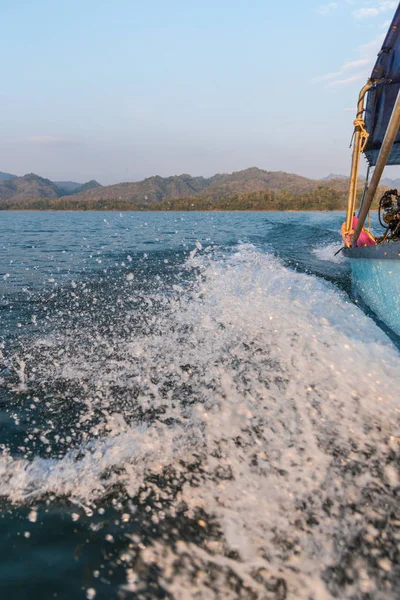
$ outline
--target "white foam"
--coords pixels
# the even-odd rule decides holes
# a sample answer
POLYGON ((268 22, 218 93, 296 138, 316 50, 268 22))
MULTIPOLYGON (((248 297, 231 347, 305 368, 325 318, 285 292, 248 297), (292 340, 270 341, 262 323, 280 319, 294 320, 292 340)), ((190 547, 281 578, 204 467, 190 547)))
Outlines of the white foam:
POLYGON ((333 242, 333 243, 321 245, 314 248, 313 251, 314 254, 319 260, 331 262, 338 264, 344 262, 345 260, 341 252, 337 253, 343 246, 343 244, 338 242, 333 242))
MULTIPOLYGON (((196 486, 192 486, 190 472, 174 504, 185 501, 189 518, 200 508, 220 523, 225 546, 239 554, 240 562, 226 558, 224 548, 198 549, 184 544, 185 550, 200 565, 209 560, 226 570, 232 570, 259 594, 259 586, 252 574, 261 568, 272 577, 285 576, 291 593, 295 598, 331 597, 320 580, 321 572, 335 560, 332 537, 340 528, 352 525, 324 512, 323 504, 327 497, 343 503, 357 502, 364 486, 376 476, 364 471, 347 482, 333 455, 333 445, 350 458, 372 446, 377 460, 386 460, 392 437, 398 435, 399 390, 398 352, 377 325, 329 284, 284 268, 279 261, 244 244, 232 255, 193 253, 185 268, 199 271, 191 288, 164 299, 164 309, 149 317, 154 333, 132 336, 102 346, 107 353, 107 370, 97 351, 87 352, 79 344, 76 355, 66 352, 53 363, 48 358, 60 344, 68 346, 70 339, 54 339, 43 345, 43 369, 37 368, 36 377, 46 376, 53 381, 91 382, 91 392, 86 395, 86 411, 81 414, 81 426, 87 428, 88 440, 60 459, 20 460, 5 454, 0 460, 0 494, 15 502, 35 499, 46 493, 66 496, 88 507, 118 482, 133 498, 148 474, 161 473, 166 466, 185 471, 180 461, 202 460, 202 474, 196 473, 196 486), (115 384, 128 390, 140 387, 139 405, 154 409, 163 408, 174 425, 155 422, 140 426, 128 423, 131 410, 137 405, 126 396, 123 406, 111 408, 115 384), (303 519, 299 506, 311 503, 319 521, 317 526, 298 528, 296 522, 303 519), (281 537, 299 548, 284 558, 282 547, 276 540, 281 537), (101 427, 91 425, 92 414, 101 409, 104 419, 101 427), (180 402, 188 392, 196 402, 180 402), (165 391, 165 381, 174 384, 165 391)), ((193 597, 184 572, 165 581, 165 586, 179 598, 193 597)), ((156 556, 159 566, 168 572, 176 554, 164 546, 149 549, 149 563, 156 556)), ((24 370, 24 387, 30 383, 24 370)))

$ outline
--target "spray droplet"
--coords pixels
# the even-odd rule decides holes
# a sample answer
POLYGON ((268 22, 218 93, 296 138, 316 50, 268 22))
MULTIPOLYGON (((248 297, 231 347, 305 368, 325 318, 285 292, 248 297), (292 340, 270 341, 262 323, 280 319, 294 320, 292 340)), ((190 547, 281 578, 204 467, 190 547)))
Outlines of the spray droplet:
POLYGON ((28 520, 33 523, 35 523, 37 520, 37 514, 38 514, 36 510, 32 510, 28 515, 28 520))

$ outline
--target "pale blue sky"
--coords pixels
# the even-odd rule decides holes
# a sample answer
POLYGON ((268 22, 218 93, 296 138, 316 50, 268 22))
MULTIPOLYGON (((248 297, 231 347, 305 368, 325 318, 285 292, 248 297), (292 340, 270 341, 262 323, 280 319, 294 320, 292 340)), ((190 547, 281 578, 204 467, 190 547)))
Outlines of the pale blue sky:
POLYGON ((368 76, 397 3, 385 0, 338 0, 334 2, 245 0, 0 0, 2 83, 0 90, 0 121, 2 136, 0 147, 0 170, 21 174, 32 171, 52 179, 85 181, 94 178, 105 184, 159 174, 163 176, 187 172, 196 175, 207 175, 255 166, 269 170, 283 170, 317 178, 332 172, 347 173, 349 169, 351 126, 358 90, 368 76))

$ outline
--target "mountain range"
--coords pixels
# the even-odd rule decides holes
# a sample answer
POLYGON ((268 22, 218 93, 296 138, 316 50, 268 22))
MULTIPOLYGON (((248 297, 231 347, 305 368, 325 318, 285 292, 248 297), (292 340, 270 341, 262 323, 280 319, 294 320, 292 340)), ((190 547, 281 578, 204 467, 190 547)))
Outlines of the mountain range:
POLYGON ((6 200, 8 204, 25 200, 33 200, 49 198, 55 199, 67 196, 73 196, 72 200, 80 201, 91 200, 97 201, 101 200, 135 202, 143 204, 150 204, 170 199, 206 195, 212 199, 217 200, 228 195, 249 193, 267 190, 277 191, 284 190, 292 194, 310 192, 320 185, 327 185, 342 190, 348 185, 344 180, 314 180, 293 174, 265 171, 254 167, 229 174, 217 174, 209 178, 201 177, 196 177, 186 174, 168 177, 154 176, 138 182, 128 182, 105 186, 93 181, 83 184, 75 182, 54 182, 34 174, 28 174, 22 177, 10 176, 0 182, 0 202, 6 200))
POLYGON ((332 173, 327 176, 321 179, 325 180, 340 179, 346 179, 350 178, 346 175, 338 174, 334 174, 332 173))
MULTIPOLYGON (((138 182, 127 182, 102 187, 97 181, 90 181, 84 184, 71 181, 60 181, 54 182, 31 173, 20 178, 3 172, 0 182, 0 209, 27 208, 80 210, 112 207, 124 210, 124 206, 136 206, 143 209, 174 200, 195 198, 213 203, 233 198, 242 198, 246 196, 268 192, 289 197, 312 194, 326 198, 326 189, 335 194, 336 202, 342 206, 348 190, 348 177, 332 175, 320 180, 310 179, 302 176, 278 171, 268 171, 254 167, 229 174, 217 174, 208 178, 200 176, 196 177, 186 174, 167 177, 154 176, 138 182)), ((394 187, 398 180, 386 180, 381 183, 389 187, 394 187)), ((364 183, 361 179, 359 185, 360 190, 364 183)))
POLYGON ((0 207, 3 200, 9 204, 23 200, 27 200, 49 198, 58 198, 87 191, 101 186, 98 182, 92 181, 82 184, 75 182, 53 182, 49 180, 32 173, 19 177, 6 173, 0 172, 0 207))
POLYGON ((138 182, 127 182, 84 191, 76 194, 76 200, 100 200, 123 201, 150 204, 169 199, 200 196, 206 195, 216 200, 226 196, 238 193, 247 193, 265 190, 277 191, 283 189, 292 193, 298 193, 315 189, 320 182, 296 175, 282 172, 270 172, 255 168, 251 168, 229 174, 218 174, 209 178, 201 177, 196 177, 186 174, 168 177, 154 176, 138 182))
MULTIPOLYGON (((385 177, 381 179, 380 184, 382 186, 388 187, 392 189, 399 189, 400 187, 400 178, 395 179, 391 179, 387 177, 385 177)), ((336 174, 330 174, 324 178, 322 179, 325 181, 335 179, 349 179, 349 176, 336 174)), ((365 176, 363 174, 360 178, 365 180, 365 176)))
POLYGON ((17 177, 17 176, 8 173, 2 172, 0 170, 0 181, 4 181, 13 179, 17 177))
POLYGON ((396 179, 382 178, 381 181, 381 185, 386 186, 392 189, 399 189, 400 187, 400 179, 396 179))

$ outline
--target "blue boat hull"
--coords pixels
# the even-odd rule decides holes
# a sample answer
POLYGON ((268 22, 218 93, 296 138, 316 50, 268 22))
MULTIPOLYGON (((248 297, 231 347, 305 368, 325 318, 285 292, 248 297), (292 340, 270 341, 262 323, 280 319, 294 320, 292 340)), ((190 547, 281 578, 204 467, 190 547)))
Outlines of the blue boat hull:
POLYGON ((400 336, 400 242, 391 242, 377 246, 360 248, 351 248, 344 250, 344 255, 350 259, 352 281, 356 292, 364 302, 375 314, 383 322, 395 333, 400 336))

